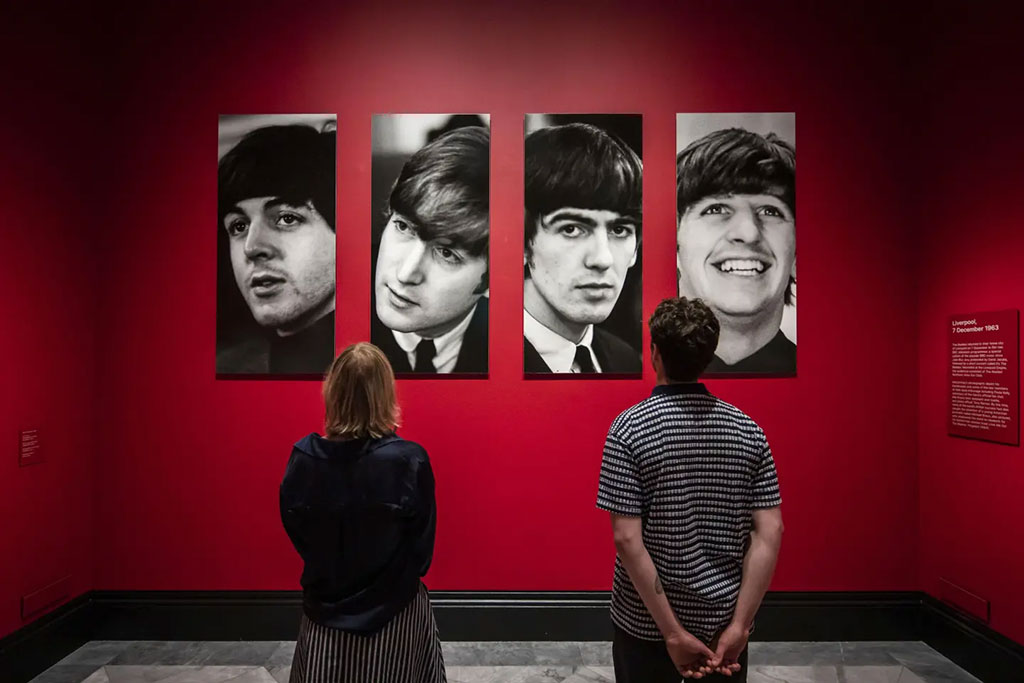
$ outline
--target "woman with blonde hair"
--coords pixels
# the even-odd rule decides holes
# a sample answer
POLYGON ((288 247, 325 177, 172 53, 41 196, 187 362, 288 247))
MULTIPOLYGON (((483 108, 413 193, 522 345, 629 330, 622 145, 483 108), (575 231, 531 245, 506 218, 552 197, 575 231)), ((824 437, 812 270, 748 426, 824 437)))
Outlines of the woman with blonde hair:
POLYGON ((295 444, 280 489, 280 507, 284 528, 302 559, 303 615, 291 671, 290 683, 438 683, 446 680, 439 638, 426 588, 420 580, 431 564, 436 524, 434 481, 427 453, 419 444, 397 437, 398 414, 393 371, 384 354, 370 343, 359 343, 346 348, 332 363, 323 385, 326 418, 324 436, 312 433, 295 444))

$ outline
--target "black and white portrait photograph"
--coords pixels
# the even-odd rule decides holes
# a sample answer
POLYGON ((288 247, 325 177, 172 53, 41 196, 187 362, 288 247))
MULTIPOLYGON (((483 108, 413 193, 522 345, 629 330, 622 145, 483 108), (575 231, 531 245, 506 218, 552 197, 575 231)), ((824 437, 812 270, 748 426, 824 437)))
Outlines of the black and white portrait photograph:
POLYGON ((490 116, 477 114, 374 114, 372 124, 372 300, 371 341, 384 351, 398 377, 470 376, 486 377, 488 372, 490 116))
POLYGON ((642 274, 641 251, 642 221, 642 116, 638 114, 528 114, 525 119, 524 252, 523 326, 524 342, 524 375, 576 375, 596 377, 615 375, 636 376, 642 374, 642 274))
POLYGON ((704 374, 712 376, 796 376, 795 114, 789 113, 677 114, 677 271, 679 296, 702 299, 713 311, 721 324, 716 355, 704 374))
POLYGON ((336 264, 336 117, 332 115, 226 115, 220 117, 218 167, 218 237, 216 366, 217 375, 318 376, 325 372, 333 359, 336 264))

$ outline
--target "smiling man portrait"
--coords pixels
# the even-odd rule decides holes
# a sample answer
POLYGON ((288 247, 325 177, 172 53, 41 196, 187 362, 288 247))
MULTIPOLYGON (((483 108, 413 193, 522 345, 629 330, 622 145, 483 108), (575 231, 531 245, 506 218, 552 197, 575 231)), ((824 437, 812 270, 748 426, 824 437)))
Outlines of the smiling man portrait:
MULTIPOLYGON (((324 130, 302 123, 261 126, 250 130, 220 158, 218 170, 219 290, 225 290, 218 297, 217 373, 230 374, 315 374, 324 372, 333 358, 335 294, 335 136, 332 119, 324 130)), ((222 122, 222 137, 238 130, 238 116, 222 122)))
MULTIPOLYGON (((384 213, 386 220, 377 243, 373 280, 374 311, 370 340, 384 351, 397 374, 478 374, 488 372, 487 356, 489 216, 489 129, 480 125, 455 125, 465 119, 451 117, 447 126, 425 134, 431 139, 406 159, 392 186, 384 213)), ((424 123, 423 115, 388 115, 374 119, 381 136, 387 129, 395 136, 424 123)), ((386 163, 387 155, 374 155, 374 175, 379 176, 386 163)))
POLYGON ((796 374, 796 345, 782 329, 785 318, 795 318, 796 249, 795 226, 795 147, 774 133, 762 134, 736 127, 712 131, 689 144, 677 156, 677 269, 680 296, 703 299, 719 320, 722 329, 715 356, 705 373, 789 375, 796 374))
MULTIPOLYGON (((627 144, 603 129, 589 123, 576 122, 539 128, 528 133, 525 142, 524 309, 524 372, 529 373, 641 373, 641 354, 605 324, 616 307, 630 271, 638 261, 642 223, 642 166, 640 158, 627 144)), ((639 328, 640 320, 627 320, 627 325, 639 328)), ((619 115, 634 118, 639 125, 638 115, 619 115)), ((632 290, 638 296, 639 286, 632 290)))

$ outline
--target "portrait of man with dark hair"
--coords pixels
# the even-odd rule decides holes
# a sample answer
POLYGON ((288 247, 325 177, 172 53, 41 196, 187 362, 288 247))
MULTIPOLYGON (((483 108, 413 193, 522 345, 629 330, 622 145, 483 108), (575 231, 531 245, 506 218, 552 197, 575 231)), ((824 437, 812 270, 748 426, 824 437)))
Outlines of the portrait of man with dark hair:
POLYGON ((640 299, 641 290, 639 261, 642 229, 642 118, 638 115, 528 115, 526 121, 525 156, 524 267, 524 370, 526 374, 638 374, 642 372, 640 299))
POLYGON ((705 371, 709 375, 751 375, 792 376, 796 374, 796 217, 794 114, 678 114, 677 123, 677 267, 679 296, 703 299, 718 319, 722 328, 715 355, 705 371))
POLYGON ((374 115, 372 177, 376 223, 373 227, 373 308, 370 340, 384 351, 397 374, 418 377, 434 375, 485 375, 488 371, 489 239, 489 192, 490 136, 485 117, 474 115, 409 115, 374 115))
POLYGON ((335 206, 336 122, 333 116, 222 116, 219 124, 220 154, 218 169, 218 296, 216 373, 225 375, 322 375, 334 357, 335 265, 335 206))

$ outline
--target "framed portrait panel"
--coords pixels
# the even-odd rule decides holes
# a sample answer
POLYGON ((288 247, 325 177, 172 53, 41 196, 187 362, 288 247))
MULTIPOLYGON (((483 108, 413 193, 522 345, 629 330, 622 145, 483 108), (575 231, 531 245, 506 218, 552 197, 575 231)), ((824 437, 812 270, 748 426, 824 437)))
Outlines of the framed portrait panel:
POLYGON ((525 121, 524 156, 524 255, 523 318, 524 374, 528 377, 634 377, 642 375, 641 328, 642 270, 642 115, 636 114, 527 114, 525 121))
POLYGON ((336 271, 336 115, 227 115, 219 117, 218 164, 216 374, 220 377, 257 376, 320 377, 328 369, 334 354, 336 271))
POLYGON ((486 377, 488 372, 489 256, 490 233, 489 206, 490 130, 487 114, 376 114, 372 120, 372 264, 371 341, 386 353, 398 377, 486 377))
POLYGON ((795 376, 797 371, 796 334, 796 254, 795 115, 791 113, 685 114, 677 114, 676 184, 677 234, 676 265, 679 296, 702 299, 715 313, 721 328, 716 355, 704 374, 710 376, 795 376))

